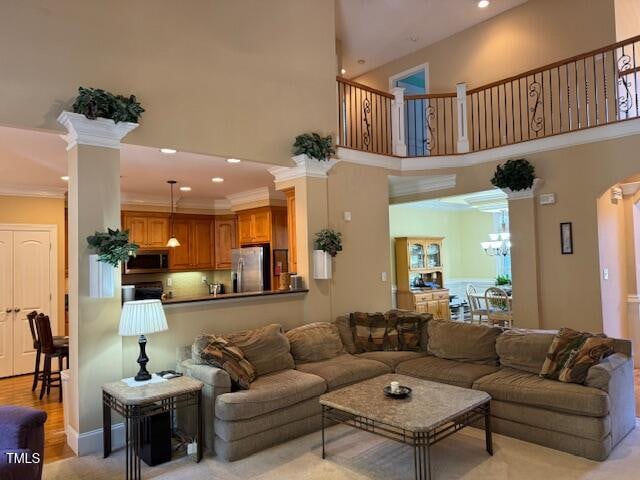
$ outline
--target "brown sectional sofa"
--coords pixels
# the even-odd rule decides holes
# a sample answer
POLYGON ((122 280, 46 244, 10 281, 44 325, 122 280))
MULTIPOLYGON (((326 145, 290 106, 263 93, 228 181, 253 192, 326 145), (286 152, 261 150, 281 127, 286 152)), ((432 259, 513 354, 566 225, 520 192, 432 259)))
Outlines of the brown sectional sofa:
POLYGON ((232 391, 230 379, 224 370, 201 364, 196 344, 178 349, 178 366, 185 373, 204 382, 206 446, 223 459, 233 461, 273 445, 318 430, 321 424, 321 411, 318 398, 323 393, 383 374, 393 372, 439 382, 486 391, 492 396, 491 404, 494 432, 503 434, 595 460, 605 460, 615 446, 635 427, 635 410, 631 345, 629 341, 617 339, 614 354, 590 370, 584 386, 539 378, 538 374, 555 331, 509 330, 433 320, 429 321, 423 341, 423 352, 375 352, 357 353, 346 317, 339 317, 335 323, 309 324, 284 334, 277 324, 231 335, 258 370, 258 376, 249 390, 232 391))

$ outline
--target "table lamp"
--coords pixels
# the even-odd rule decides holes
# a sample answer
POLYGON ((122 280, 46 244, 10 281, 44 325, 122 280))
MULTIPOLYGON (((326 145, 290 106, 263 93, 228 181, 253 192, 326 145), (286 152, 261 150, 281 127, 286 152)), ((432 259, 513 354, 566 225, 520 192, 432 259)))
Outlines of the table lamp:
POLYGON ((140 352, 137 362, 141 367, 135 377, 135 381, 145 381, 151 379, 151 374, 147 371, 146 366, 149 360, 145 351, 147 341, 145 335, 152 333, 163 331, 168 329, 166 319, 161 301, 156 299, 143 300, 126 302, 123 305, 119 327, 119 334, 122 336, 134 336, 139 335, 139 342, 140 352))

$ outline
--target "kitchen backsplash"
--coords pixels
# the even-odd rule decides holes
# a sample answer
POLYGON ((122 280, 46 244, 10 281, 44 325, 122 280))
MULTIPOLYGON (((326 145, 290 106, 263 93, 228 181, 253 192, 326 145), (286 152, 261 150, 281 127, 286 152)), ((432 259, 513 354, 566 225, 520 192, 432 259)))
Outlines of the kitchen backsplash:
POLYGON ((172 292, 173 297, 183 297, 201 295, 209 294, 208 286, 202 283, 202 278, 207 277, 207 283, 222 283, 225 287, 225 292, 230 292, 232 287, 231 282, 231 270, 211 270, 209 271, 158 273, 138 274, 124 275, 122 281, 122 285, 130 285, 143 282, 162 281, 163 287, 165 293, 172 292), (167 285, 170 278, 172 285, 167 285))

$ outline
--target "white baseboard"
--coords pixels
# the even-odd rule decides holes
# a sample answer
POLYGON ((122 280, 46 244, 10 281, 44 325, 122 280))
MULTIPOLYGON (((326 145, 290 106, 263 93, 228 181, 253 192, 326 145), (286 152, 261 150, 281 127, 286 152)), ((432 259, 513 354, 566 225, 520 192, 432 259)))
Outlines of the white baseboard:
MULTIPOLYGON (((66 429, 67 443, 77 456, 82 456, 103 451, 103 432, 102 428, 78 434, 71 426, 67 425, 66 429)), ((111 426, 112 449, 122 448, 125 444, 125 432, 124 423, 118 423, 111 426)))

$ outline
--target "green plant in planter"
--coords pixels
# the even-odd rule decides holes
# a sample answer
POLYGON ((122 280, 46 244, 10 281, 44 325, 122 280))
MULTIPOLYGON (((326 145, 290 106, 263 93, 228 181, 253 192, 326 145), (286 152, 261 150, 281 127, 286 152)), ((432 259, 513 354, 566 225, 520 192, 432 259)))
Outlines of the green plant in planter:
POLYGON ((331 136, 323 137, 316 133, 306 133, 297 136, 293 145, 294 150, 293 151, 294 155, 298 155, 305 154, 310 157, 322 161, 329 161, 331 155, 335 153, 335 150, 333 146, 333 141, 331 136))
POLYGON ((94 250, 98 255, 100 261, 111 265, 115 267, 119 266, 120 262, 126 262, 130 257, 135 255, 139 247, 137 244, 129 243, 129 231, 124 231, 108 229, 107 232, 95 232, 95 234, 87 237, 87 241, 90 248, 94 250))
POLYGON ((99 89, 79 87, 78 94, 73 105, 73 112, 85 115, 89 119, 93 120, 99 117, 111 119, 116 123, 121 122, 130 122, 137 123, 141 115, 145 111, 134 95, 127 96, 119 95, 115 95, 105 90, 99 89))
POLYGON ((338 252, 342 251, 342 246, 341 233, 330 229, 324 229, 315 234, 314 245, 314 249, 327 252, 331 257, 335 257, 338 252))
POLYGON ((527 189, 532 187, 535 179, 535 167, 525 159, 520 159, 516 160, 508 160, 505 164, 497 166, 496 170, 491 182, 495 186, 499 188, 507 188, 513 191, 518 191, 527 189))
POLYGON ((495 282, 496 286, 502 286, 511 284, 511 281, 508 275, 497 275, 495 282))

